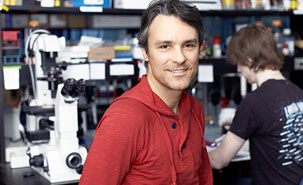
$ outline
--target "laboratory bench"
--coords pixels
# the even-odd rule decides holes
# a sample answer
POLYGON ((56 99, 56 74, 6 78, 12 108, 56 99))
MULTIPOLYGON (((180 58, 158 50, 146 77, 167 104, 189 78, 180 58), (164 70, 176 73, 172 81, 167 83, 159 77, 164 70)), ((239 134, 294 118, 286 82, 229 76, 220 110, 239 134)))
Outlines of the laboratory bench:
MULTIPOLYGON (((0 164, 0 185, 50 185, 52 184, 48 181, 37 172, 31 168, 30 167, 11 169, 9 163, 4 163, 6 164, 0 164)), ((61 184, 68 185, 77 185, 78 183, 70 182, 72 183, 63 183, 61 184)))
MULTIPOLYGON (((11 169, 9 163, 4 164, 0 164, 0 185, 50 185, 52 184, 34 170, 29 167, 13 169, 11 169)), ((233 162, 222 170, 213 170, 214 181, 214 185, 250 185, 250 177, 249 173, 250 161, 241 161, 237 162, 233 162)), ((78 183, 61 183, 67 185, 78 185, 78 183)))
MULTIPOLYGON (((214 181, 213 185, 250 185, 251 183, 250 170, 250 158, 248 146, 248 143, 245 143, 246 146, 241 149, 234 159, 230 162, 228 166, 220 170, 217 170, 213 169, 213 177, 214 181)), ((222 136, 222 128, 216 124, 211 125, 207 124, 205 126, 205 138, 207 145, 213 142, 222 136)), ((208 152, 209 151, 213 150, 210 148, 208 148, 208 152)))
MULTIPOLYGON (((29 167, 12 169, 9 162, 4 164, 0 164, 0 185, 51 185, 51 183, 42 176, 36 171, 29 167)), ((233 161, 226 167, 221 170, 213 170, 214 181, 214 185, 250 185, 250 160, 244 159, 246 160, 233 161)), ((205 138, 209 141, 214 141, 216 138, 221 136, 222 131, 220 127, 214 126, 206 125, 205 130, 205 138)), ((69 183, 59 183, 66 185, 77 185, 79 183, 71 182, 69 183)))
POLYGON ((213 185, 251 185, 250 168, 250 160, 245 160, 243 161, 231 162, 228 166, 220 170, 213 170, 213 173, 214 181, 213 185))

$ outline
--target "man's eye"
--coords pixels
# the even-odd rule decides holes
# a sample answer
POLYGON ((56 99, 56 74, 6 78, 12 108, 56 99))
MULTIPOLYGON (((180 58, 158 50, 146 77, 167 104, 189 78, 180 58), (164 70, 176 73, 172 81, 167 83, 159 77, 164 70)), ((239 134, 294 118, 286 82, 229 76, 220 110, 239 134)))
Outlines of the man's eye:
POLYGON ((190 48, 196 47, 195 46, 195 44, 186 44, 185 47, 190 48))
POLYGON ((169 48, 169 46, 167 45, 161 45, 160 48, 165 49, 169 48))

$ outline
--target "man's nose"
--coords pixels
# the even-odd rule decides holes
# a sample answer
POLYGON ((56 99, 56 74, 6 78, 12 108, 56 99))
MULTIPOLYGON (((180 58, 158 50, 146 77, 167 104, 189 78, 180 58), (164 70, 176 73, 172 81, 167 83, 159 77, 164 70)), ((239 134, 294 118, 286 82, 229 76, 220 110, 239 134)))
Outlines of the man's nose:
POLYGON ((174 62, 181 63, 183 63, 186 59, 185 55, 184 54, 184 50, 183 52, 182 48, 176 48, 174 54, 175 55, 174 58, 174 62))

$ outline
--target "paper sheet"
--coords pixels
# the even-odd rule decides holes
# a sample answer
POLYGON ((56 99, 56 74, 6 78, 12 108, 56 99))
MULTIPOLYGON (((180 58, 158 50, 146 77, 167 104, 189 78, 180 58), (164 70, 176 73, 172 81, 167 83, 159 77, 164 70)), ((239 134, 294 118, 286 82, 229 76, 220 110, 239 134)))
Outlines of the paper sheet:
POLYGON ((4 83, 4 87, 6 90, 10 90, 19 89, 20 85, 20 80, 19 68, 20 70, 21 66, 4 66, 3 69, 4 83))
POLYGON ((198 72, 198 82, 207 82, 209 83, 214 81, 214 78, 213 65, 199 65, 198 72))

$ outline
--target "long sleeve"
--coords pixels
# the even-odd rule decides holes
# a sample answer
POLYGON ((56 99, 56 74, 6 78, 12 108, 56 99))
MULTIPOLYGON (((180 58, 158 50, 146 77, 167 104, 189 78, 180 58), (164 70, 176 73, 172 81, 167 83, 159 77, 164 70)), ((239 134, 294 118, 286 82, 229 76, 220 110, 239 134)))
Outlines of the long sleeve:
POLYGON ((213 185, 213 179, 212 170, 208 155, 206 148, 207 147, 204 147, 202 153, 202 162, 201 166, 199 170, 200 185, 213 185))
POLYGON ((123 111, 115 109, 110 111, 109 113, 104 116, 97 127, 93 143, 89 151, 84 167, 82 175, 80 181, 79 185, 118 185, 122 184, 124 179, 130 168, 131 164, 135 159, 136 155, 136 150, 133 143, 135 139, 136 135, 136 128, 134 128, 133 124, 128 124, 133 120, 131 115, 127 115, 122 113, 123 111))

